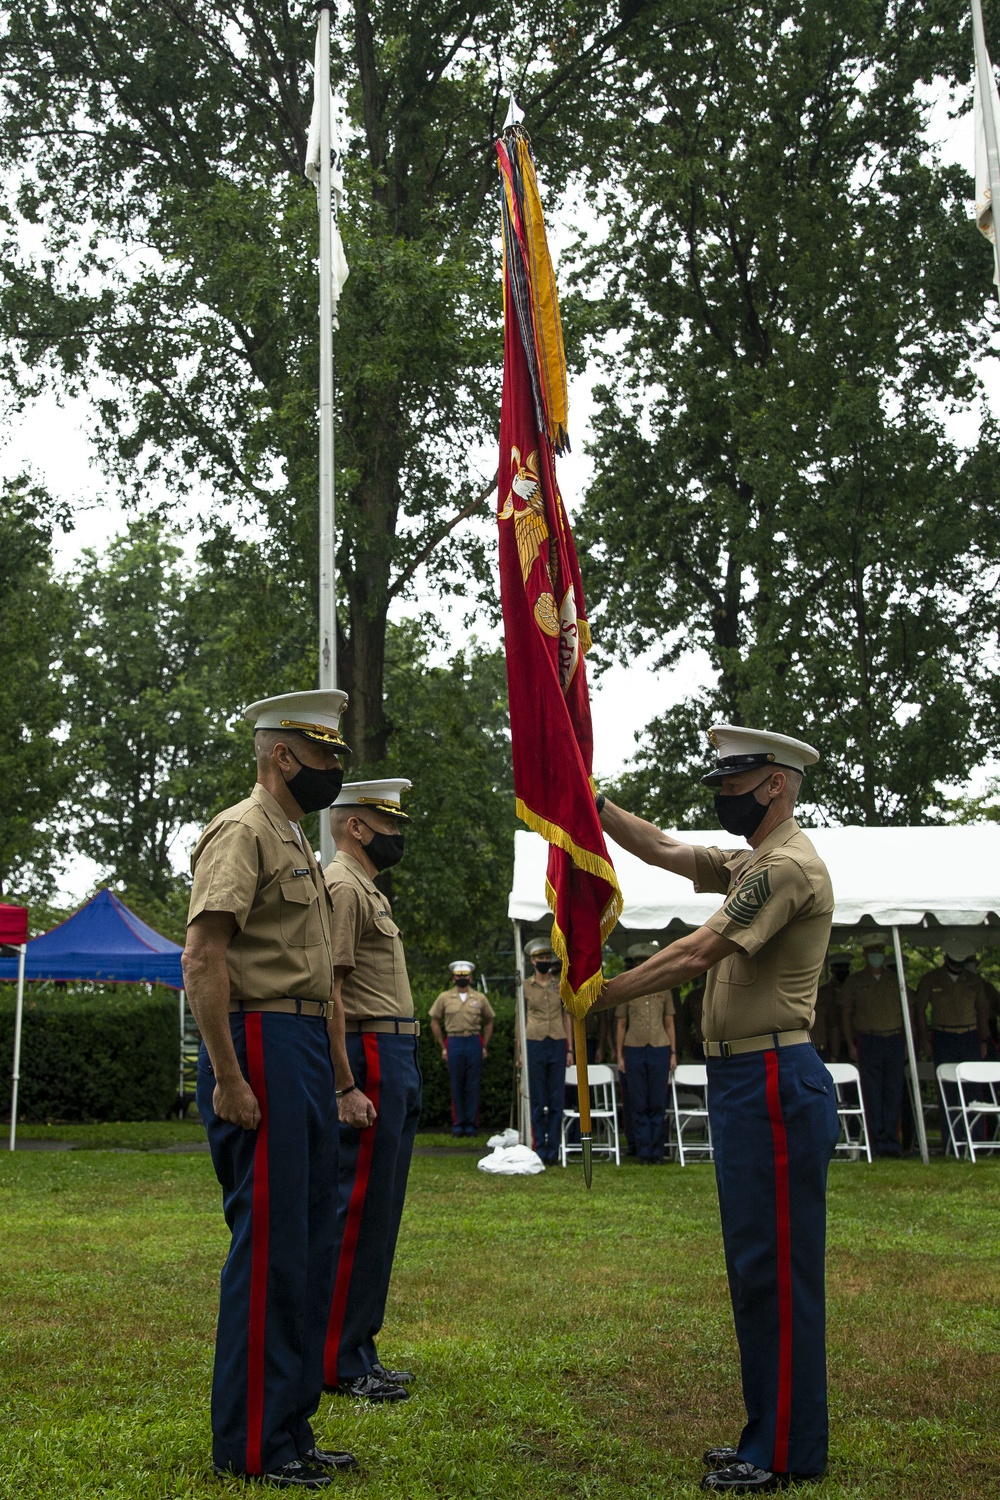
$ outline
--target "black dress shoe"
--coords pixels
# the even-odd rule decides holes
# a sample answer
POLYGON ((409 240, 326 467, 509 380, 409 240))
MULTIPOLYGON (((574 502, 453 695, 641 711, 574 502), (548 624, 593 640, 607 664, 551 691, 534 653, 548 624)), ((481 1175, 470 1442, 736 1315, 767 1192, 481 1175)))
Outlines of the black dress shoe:
POLYGON ((302 1490, 318 1490, 326 1488, 333 1482, 331 1474, 324 1469, 297 1460, 258 1475, 245 1474, 234 1476, 232 1470, 213 1464, 214 1472, 221 1477, 238 1477, 249 1483, 268 1484, 284 1488, 294 1488, 302 1490))
POLYGON ((707 1468, 717 1470, 727 1467, 737 1461, 738 1455, 738 1449, 730 1446, 715 1446, 705 1451, 701 1459, 707 1468))
POLYGON ((348 1451, 326 1450, 315 1447, 300 1454, 301 1461, 308 1466, 318 1466, 322 1468, 330 1468, 342 1472, 358 1469, 358 1462, 355 1456, 348 1451))
POLYGON ((386 1370, 378 1360, 372 1364, 372 1372, 378 1379, 390 1384, 405 1385, 412 1383, 414 1377, 411 1372, 399 1370, 386 1370))
POLYGON ((736 1461, 720 1469, 707 1473, 701 1481, 701 1489, 745 1493, 773 1492, 821 1478, 821 1474, 778 1473, 772 1472, 745 1461, 736 1461))
POLYGON ((335 1394, 374 1403, 401 1401, 409 1398, 409 1393, 404 1386, 379 1379, 373 1372, 363 1376, 339 1382, 335 1387, 326 1387, 335 1394))

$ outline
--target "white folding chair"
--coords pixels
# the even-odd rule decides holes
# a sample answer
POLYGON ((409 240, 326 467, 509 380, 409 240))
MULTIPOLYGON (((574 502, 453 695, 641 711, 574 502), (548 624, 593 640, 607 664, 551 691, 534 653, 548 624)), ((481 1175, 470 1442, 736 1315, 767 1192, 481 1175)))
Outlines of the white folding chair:
POLYGON ((943 1106, 943 1117, 941 1121, 941 1131, 946 1157, 950 1152, 959 1158, 966 1147, 966 1138, 961 1097, 958 1088, 957 1070, 960 1064, 952 1063, 941 1063, 936 1069, 939 1096, 943 1106), (951 1085, 953 1092, 949 1094, 946 1085, 951 1085))
POLYGON ((700 1155, 711 1161, 714 1156, 707 1102, 707 1066, 699 1064, 679 1064, 670 1075, 676 1150, 681 1167, 686 1165, 686 1156, 700 1155), (693 1130, 701 1134, 701 1139, 685 1144, 685 1130, 693 1130))
POLYGON ((960 1106, 970 1158, 975 1163, 977 1150, 981 1152, 1000 1149, 1000 1136, 997 1131, 1000 1124, 1000 1062, 975 1061, 954 1064, 960 1106), (993 1132, 992 1139, 973 1141, 973 1129, 980 1120, 992 1122, 993 1132), (989 1091, 982 1098, 967 1098, 966 1087, 970 1085, 979 1086, 979 1093, 985 1088, 989 1091))
POLYGON ((838 1139, 835 1151, 849 1155, 849 1160, 857 1160, 863 1152, 870 1164, 872 1160, 867 1123, 858 1067, 850 1063, 827 1063, 826 1067, 835 1088, 838 1118, 841 1128, 842 1139, 838 1139))
MULTIPOLYGON (((592 1138, 592 1159, 603 1157, 620 1165, 619 1135, 615 1075, 615 1070, 604 1064, 591 1064, 588 1068, 592 1138)), ((582 1145, 579 1140, 570 1142, 567 1138, 569 1127, 581 1118, 577 1109, 564 1111, 561 1130, 560 1160, 563 1167, 567 1166, 569 1157, 574 1155, 582 1157, 582 1145)), ((566 1068, 566 1085, 578 1087, 578 1070, 574 1065, 566 1068)))

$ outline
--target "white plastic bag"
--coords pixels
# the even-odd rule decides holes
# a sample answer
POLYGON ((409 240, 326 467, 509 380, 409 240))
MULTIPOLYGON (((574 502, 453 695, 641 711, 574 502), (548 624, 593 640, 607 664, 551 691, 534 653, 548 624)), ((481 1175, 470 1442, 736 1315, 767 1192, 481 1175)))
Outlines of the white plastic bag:
POLYGON ((508 1146, 499 1146, 489 1155, 481 1159, 477 1164, 480 1171, 498 1175, 536 1175, 544 1171, 545 1167, 537 1153, 525 1146, 518 1144, 508 1146))

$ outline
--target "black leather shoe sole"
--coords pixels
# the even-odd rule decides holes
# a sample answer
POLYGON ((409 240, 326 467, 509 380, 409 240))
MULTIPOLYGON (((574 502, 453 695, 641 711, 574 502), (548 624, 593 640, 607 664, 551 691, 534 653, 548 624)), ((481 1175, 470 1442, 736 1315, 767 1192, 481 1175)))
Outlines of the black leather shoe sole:
POLYGON ((265 1484, 273 1487, 312 1491, 326 1489, 333 1481, 332 1475, 324 1469, 311 1466, 300 1461, 290 1463, 278 1469, 257 1475, 236 1474, 230 1469, 213 1464, 214 1473, 221 1478, 239 1478, 246 1484, 265 1484))
POLYGON ((359 1467, 358 1461, 354 1455, 346 1451, 314 1449, 300 1455, 302 1462, 307 1465, 314 1465, 324 1468, 334 1469, 339 1472, 355 1470, 359 1467))
POLYGON ((735 1447, 725 1446, 710 1447, 702 1454, 702 1461, 706 1467, 713 1470, 720 1470, 737 1461, 738 1451, 735 1447))

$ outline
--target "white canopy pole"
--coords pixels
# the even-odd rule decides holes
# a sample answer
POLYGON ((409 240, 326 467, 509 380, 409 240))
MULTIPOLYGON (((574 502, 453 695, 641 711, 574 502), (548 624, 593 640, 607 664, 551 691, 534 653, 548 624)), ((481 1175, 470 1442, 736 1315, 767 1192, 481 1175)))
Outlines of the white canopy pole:
POLYGON ((892 926, 892 934, 906 1047, 909 1061, 912 1105, 921 1157, 924 1164, 929 1165, 929 1155, 920 1081, 918 1073, 918 1063, 911 1022, 904 964, 898 926, 892 926))
MULTIPOLYGON (((330 73, 330 0, 318 0, 318 65, 315 83, 319 103, 320 151, 318 190, 319 233, 319 580, 319 687, 323 689, 337 687, 336 642, 334 422, 333 418, 333 311, 332 131, 330 73)), ((320 814, 320 857, 324 869, 332 860, 336 852, 327 814, 320 814)))
POLYGON ((14 1037, 9 1145, 9 1150, 13 1152, 16 1148, 16 1131, 17 1123, 21 1044, 26 954, 27 943, 22 943, 19 947, 19 956, 14 1037))
POLYGON ((524 960, 521 925, 519 921, 514 921, 514 935, 517 971, 516 1025, 517 1033, 516 1044, 520 1062, 518 1090, 519 1098, 518 1126, 521 1145, 532 1146, 530 1092, 526 1044, 526 1007, 524 993, 524 960))

